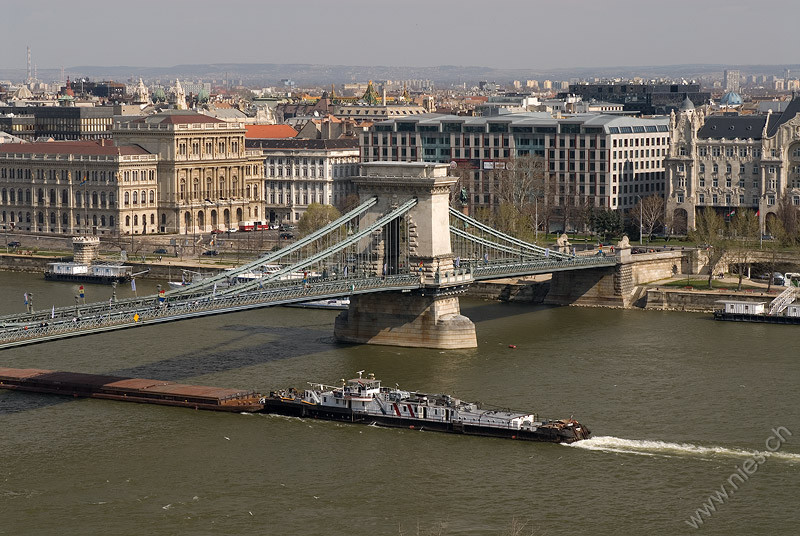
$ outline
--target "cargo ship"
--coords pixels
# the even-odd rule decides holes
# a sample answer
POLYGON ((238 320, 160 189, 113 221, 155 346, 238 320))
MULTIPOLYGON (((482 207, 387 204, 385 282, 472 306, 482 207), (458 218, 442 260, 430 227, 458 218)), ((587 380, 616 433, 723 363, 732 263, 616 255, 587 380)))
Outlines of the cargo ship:
POLYGON ((423 430, 544 442, 571 443, 592 437, 590 430, 571 418, 557 420, 541 418, 537 414, 505 410, 483 409, 479 404, 464 401, 445 394, 431 394, 384 387, 371 373, 367 378, 362 377, 364 371, 360 371, 357 378, 345 381, 338 387, 312 383, 302 393, 295 389, 273 392, 259 401, 263 404, 262 412, 291 416, 423 430))

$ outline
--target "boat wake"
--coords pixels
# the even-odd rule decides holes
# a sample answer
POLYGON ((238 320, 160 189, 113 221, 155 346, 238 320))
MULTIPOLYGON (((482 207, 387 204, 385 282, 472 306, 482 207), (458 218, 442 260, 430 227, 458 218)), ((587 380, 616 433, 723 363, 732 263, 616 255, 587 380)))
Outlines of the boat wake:
POLYGON ((800 454, 780 451, 776 452, 751 450, 713 446, 703 446, 685 443, 677 443, 654 440, 638 440, 619 438, 611 436, 599 436, 593 438, 572 443, 565 446, 589 450, 646 456, 675 457, 694 457, 705 459, 724 457, 733 458, 751 458, 755 456, 762 456, 787 461, 800 462, 800 454))

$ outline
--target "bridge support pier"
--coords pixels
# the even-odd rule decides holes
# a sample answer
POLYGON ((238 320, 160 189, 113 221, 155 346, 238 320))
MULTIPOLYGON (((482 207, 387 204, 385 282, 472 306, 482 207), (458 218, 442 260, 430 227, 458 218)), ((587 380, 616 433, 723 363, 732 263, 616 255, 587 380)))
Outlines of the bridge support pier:
POLYGON ((477 347, 475 327, 471 320, 460 314, 459 297, 451 295, 424 295, 416 293, 386 293, 366 294, 352 297, 349 309, 341 313, 335 320, 334 333, 337 339, 344 342, 395 346, 452 349, 472 348, 477 347))

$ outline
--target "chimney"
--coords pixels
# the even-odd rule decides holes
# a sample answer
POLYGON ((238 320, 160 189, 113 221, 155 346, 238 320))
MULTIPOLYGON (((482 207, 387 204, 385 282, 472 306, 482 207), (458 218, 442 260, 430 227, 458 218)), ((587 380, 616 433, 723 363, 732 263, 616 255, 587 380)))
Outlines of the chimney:
POLYGON ((382 89, 382 105, 385 106, 386 106, 386 89, 385 84, 382 89))

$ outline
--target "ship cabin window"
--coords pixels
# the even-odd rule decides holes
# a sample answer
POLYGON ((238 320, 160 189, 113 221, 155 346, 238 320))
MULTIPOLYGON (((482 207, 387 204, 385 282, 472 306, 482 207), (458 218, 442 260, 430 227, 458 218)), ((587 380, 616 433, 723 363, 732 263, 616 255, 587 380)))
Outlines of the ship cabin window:
POLYGON ((327 397, 323 397, 323 402, 327 402, 327 397))

